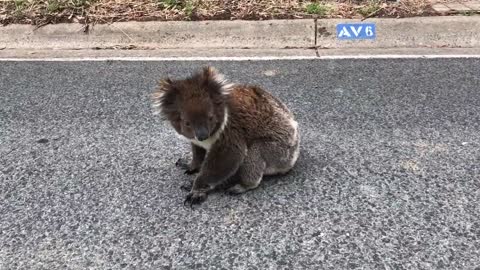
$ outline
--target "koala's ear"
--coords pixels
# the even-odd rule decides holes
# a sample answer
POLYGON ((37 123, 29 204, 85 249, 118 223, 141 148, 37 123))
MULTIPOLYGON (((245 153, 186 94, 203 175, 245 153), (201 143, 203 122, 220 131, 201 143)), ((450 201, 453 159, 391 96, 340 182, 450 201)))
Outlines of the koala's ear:
POLYGON ((207 66, 203 68, 202 73, 203 84, 211 90, 214 90, 219 91, 220 94, 224 95, 228 95, 230 92, 233 85, 228 83, 223 74, 219 73, 217 69, 213 67, 209 66, 207 66))
POLYGON ((156 114, 161 113, 166 113, 172 110, 175 105, 175 96, 176 88, 174 82, 170 78, 167 78, 160 80, 159 85, 152 95, 153 105, 156 114))
POLYGON ((174 89, 173 81, 169 78, 168 77, 161 80, 160 79, 158 90, 157 88, 157 92, 165 94, 163 93, 165 93, 174 89))

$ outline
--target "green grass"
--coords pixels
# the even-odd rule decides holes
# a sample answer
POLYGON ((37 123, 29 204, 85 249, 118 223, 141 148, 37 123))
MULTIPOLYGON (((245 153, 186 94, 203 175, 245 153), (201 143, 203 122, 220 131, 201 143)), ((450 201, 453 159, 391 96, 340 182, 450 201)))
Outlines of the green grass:
POLYGON ((48 13, 54 13, 60 10, 61 9, 61 5, 59 1, 55 0, 50 0, 47 2, 47 6, 46 9, 48 13))
POLYGON ((89 6, 91 2, 92 1, 84 0, 72 0, 71 2, 73 5, 74 6, 78 8, 85 7, 89 6))
POLYGON ((20 16, 22 15, 24 10, 26 9, 27 5, 28 4, 26 0, 15 0, 14 2, 15 8, 14 13, 16 16, 20 16))
POLYGON ((4 1, 4 6, 1 5, 2 0, 0 0, 0 8, 4 7, 3 8, 9 12, 13 16, 19 19, 33 14, 38 17, 56 15, 68 9, 68 14, 87 9, 91 4, 99 0, 14 0, 4 1))
POLYGON ((158 0, 159 3, 166 8, 172 8, 181 9, 183 7, 184 3, 183 1, 179 0, 158 0))
POLYGON ((322 16, 324 16, 328 15, 331 11, 331 7, 327 5, 319 3, 311 3, 306 6, 306 12, 309 14, 314 14, 322 16))
POLYGON ((164 8, 180 10, 183 10, 188 18, 192 17, 194 11, 196 6, 192 0, 157 0, 161 6, 165 7, 164 8))
POLYGON ((381 8, 380 3, 378 0, 371 0, 367 2, 365 6, 358 9, 358 13, 365 17, 365 16, 369 16, 371 14, 375 12, 381 8))
POLYGON ((192 17, 194 9, 195 9, 195 7, 192 1, 187 1, 185 5, 185 8, 184 8, 186 15, 190 18, 192 17))

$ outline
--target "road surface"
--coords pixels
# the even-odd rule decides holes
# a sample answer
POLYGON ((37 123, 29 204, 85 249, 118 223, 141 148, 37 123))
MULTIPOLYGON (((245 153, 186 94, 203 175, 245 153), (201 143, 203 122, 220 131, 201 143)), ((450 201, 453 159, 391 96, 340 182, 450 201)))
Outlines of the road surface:
POLYGON ((285 101, 296 115, 301 128, 302 146, 298 164, 288 176, 269 178, 257 189, 241 196, 230 196, 220 192, 211 194, 207 201, 193 210, 182 205, 186 194, 179 186, 190 177, 173 165, 179 157, 189 157, 188 145, 176 138, 172 130, 152 114, 149 97, 159 79, 166 75, 183 76, 208 63, 200 61, 98 62, 1 62, 0 70, 0 269, 358 269, 480 269, 480 59, 419 59, 232 61, 210 62, 233 81, 260 84, 285 101))

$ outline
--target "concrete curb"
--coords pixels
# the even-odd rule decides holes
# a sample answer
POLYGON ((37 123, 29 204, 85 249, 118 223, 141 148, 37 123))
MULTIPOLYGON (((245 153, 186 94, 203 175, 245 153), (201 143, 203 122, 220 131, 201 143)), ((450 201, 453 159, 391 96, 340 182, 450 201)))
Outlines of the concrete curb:
POLYGON ((399 19, 380 19, 372 18, 364 22, 375 22, 377 31, 375 40, 339 41, 336 37, 335 27, 337 23, 350 22, 358 22, 353 20, 341 20, 335 19, 318 21, 317 28, 317 46, 321 48, 406 48, 427 47, 440 48, 438 47, 461 48, 467 48, 480 47, 480 16, 460 16, 456 17, 418 17, 399 19))
POLYGON ((83 32, 82 27, 77 24, 64 24, 50 25, 34 30, 33 26, 19 25, 13 25, 0 28, 1 46, 8 48, 61 48, 68 49, 99 48, 136 46, 144 48, 163 49, 212 48, 268 48, 291 47, 309 47, 314 46, 314 20, 280 20, 278 21, 223 21, 179 22, 122 22, 110 24, 94 25, 87 33, 83 32))
POLYGON ((63 49, 67 50, 84 49, 124 48, 151 49, 273 49, 298 48, 404 48, 427 47, 471 48, 480 47, 480 16, 461 16, 457 17, 420 17, 397 19, 369 19, 364 22, 376 22, 377 38, 373 40, 341 41, 336 38, 336 24, 344 22, 359 22, 359 20, 328 19, 315 21, 310 19, 294 20, 250 21, 213 21, 191 22, 122 22, 110 24, 90 26, 88 33, 84 33, 84 27, 78 24, 64 24, 48 25, 37 29, 30 25, 10 25, 0 28, 0 49, 63 49))

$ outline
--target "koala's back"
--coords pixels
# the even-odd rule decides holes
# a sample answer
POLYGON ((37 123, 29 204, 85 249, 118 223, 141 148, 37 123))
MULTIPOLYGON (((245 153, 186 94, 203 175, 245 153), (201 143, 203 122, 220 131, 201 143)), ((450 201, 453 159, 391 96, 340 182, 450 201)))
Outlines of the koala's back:
POLYGON ((238 86, 232 90, 229 106, 230 111, 229 124, 226 131, 232 137, 240 133, 242 138, 244 139, 248 147, 248 155, 247 162, 256 166, 263 166, 263 174, 267 175, 280 174, 286 173, 293 167, 297 160, 299 155, 299 150, 300 136, 298 130, 298 125, 293 115, 284 103, 263 89, 256 87, 238 86))
POLYGON ((240 85, 234 87, 230 93, 229 108, 229 120, 231 127, 242 134, 249 144, 255 141, 261 141, 265 142, 269 141, 283 143, 290 146, 296 144, 297 130, 298 125, 293 115, 283 102, 268 92, 256 86, 250 86, 240 85))

